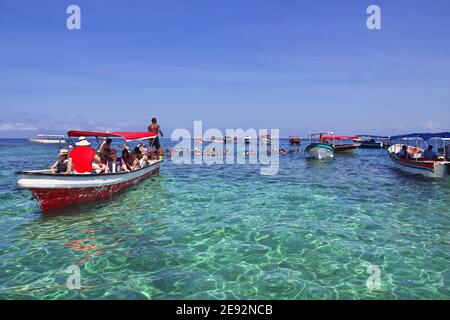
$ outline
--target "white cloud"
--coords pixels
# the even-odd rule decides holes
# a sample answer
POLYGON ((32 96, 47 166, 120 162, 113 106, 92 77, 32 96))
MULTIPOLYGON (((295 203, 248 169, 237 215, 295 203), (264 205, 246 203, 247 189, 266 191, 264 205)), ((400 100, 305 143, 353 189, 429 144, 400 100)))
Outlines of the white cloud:
POLYGON ((422 124, 422 126, 423 129, 434 131, 439 130, 441 128, 440 124, 432 121, 428 121, 422 124))
POLYGON ((0 131, 34 131, 38 129, 34 126, 30 124, 23 123, 17 122, 13 122, 15 123, 0 123, 0 131))
POLYGON ((394 127, 394 129, 402 131, 406 130, 406 127, 403 125, 399 124, 395 124, 394 127))
POLYGON ((14 115, 1 119, 0 126, 0 132, 3 132, 7 134, 16 132, 19 136, 22 133, 27 136, 36 133, 54 133, 63 134, 70 130, 84 130, 107 131, 126 131, 131 128, 128 122, 120 122, 108 124, 106 121, 96 121, 89 119, 88 120, 80 117, 76 117, 65 121, 58 121, 50 116, 23 114, 14 114, 14 115))

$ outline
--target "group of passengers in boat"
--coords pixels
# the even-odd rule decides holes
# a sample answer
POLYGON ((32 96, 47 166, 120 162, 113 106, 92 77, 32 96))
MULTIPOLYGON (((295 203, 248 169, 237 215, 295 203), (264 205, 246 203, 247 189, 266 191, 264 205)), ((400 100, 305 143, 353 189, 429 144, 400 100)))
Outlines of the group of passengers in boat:
POLYGON ((79 137, 76 147, 70 151, 66 149, 61 149, 59 153, 59 159, 50 167, 53 173, 73 173, 78 174, 101 173, 107 173, 128 172, 140 169, 147 166, 152 157, 148 152, 148 149, 141 145, 136 146, 132 151, 124 144, 120 157, 117 150, 111 147, 112 139, 106 139, 101 145, 98 151, 90 147, 91 143, 84 137, 79 137))
MULTIPOLYGON (((426 160, 438 160, 438 155, 433 151, 433 147, 432 145, 428 145, 427 149, 424 151, 419 159, 426 160)), ((408 150, 408 146, 404 145, 403 145, 400 151, 396 153, 396 157, 403 159, 413 159, 412 155, 409 154, 408 150)))
MULTIPOLYGON (((58 156, 58 160, 51 166, 52 173, 79 174, 104 173, 109 173, 128 172, 140 169, 145 167, 158 156, 161 160, 162 154, 162 149, 157 136, 151 146, 155 148, 155 152, 152 148, 148 149, 144 144, 140 143, 132 150, 125 144, 122 145, 121 155, 118 154, 118 150, 112 147, 112 139, 109 138, 102 142, 97 151, 90 147, 91 144, 86 137, 80 137, 75 144, 75 148, 70 151, 67 149, 61 149, 58 156)), ((162 136, 161 128, 154 117, 151 124, 148 128, 148 132, 153 132, 162 136)))

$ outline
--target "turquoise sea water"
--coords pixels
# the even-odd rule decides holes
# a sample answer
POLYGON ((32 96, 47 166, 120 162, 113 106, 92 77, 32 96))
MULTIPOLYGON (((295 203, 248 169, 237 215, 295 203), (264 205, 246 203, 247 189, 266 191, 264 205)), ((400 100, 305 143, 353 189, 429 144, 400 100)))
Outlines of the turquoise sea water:
POLYGON ((17 169, 37 169, 48 166, 54 159, 58 147, 33 145, 24 140, 0 140, 0 298, 17 299, 352 299, 450 299, 450 179, 433 180, 405 174, 395 168, 388 158, 385 150, 360 150, 325 161, 307 161, 302 154, 280 156, 280 172, 274 176, 262 176, 257 165, 175 165, 169 159, 163 163, 160 175, 147 180, 111 199, 54 215, 44 216, 28 192, 17 188, 14 173, 17 169), (71 265, 79 266, 81 274, 81 290, 70 290, 65 286, 69 274, 64 270, 71 265), (366 271, 371 265, 380 270, 380 290, 371 290, 365 285, 371 274, 366 271))

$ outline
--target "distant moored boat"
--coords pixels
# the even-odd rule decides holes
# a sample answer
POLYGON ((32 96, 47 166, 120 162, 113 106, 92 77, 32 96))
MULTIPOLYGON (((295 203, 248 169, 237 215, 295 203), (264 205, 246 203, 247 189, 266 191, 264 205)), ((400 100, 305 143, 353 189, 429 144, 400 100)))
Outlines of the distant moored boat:
POLYGON ((44 134, 40 134, 33 138, 28 139, 31 143, 42 144, 61 144, 66 143, 66 141, 64 137, 64 135, 58 135, 44 134))
POLYGON ((379 149, 386 148, 390 145, 388 141, 389 137, 385 136, 381 136, 361 135, 357 135, 355 139, 353 139, 353 141, 360 144, 360 148, 367 149, 379 149))
POLYGON ((353 139, 358 138, 354 136, 325 136, 321 138, 327 142, 333 145, 335 152, 350 152, 360 146, 360 144, 358 143, 353 142, 353 139), (350 143, 345 143, 345 141, 347 141, 350 143), (336 142, 340 142, 341 143, 336 143, 336 142), (341 142, 344 141, 344 143, 341 142))
POLYGON ((301 141, 300 137, 296 136, 290 136, 289 139, 289 143, 292 145, 300 145, 301 141))
POLYGON ((327 143, 323 140, 323 136, 327 134, 332 136, 333 132, 328 132, 326 133, 318 133, 310 134, 309 136, 310 144, 306 147, 305 151, 307 155, 308 158, 322 160, 320 159, 332 158, 334 157, 334 153, 335 151, 333 146, 327 143), (318 142, 311 142, 311 138, 312 139, 317 136, 319 137, 318 142))

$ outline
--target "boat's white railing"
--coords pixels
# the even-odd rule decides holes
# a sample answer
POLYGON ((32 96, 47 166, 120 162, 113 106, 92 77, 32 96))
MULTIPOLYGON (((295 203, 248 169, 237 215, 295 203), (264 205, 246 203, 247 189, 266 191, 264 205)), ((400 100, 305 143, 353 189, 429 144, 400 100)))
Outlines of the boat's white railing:
MULTIPOLYGON (((410 159, 414 160, 419 159, 421 158, 424 150, 419 147, 418 147, 407 145, 408 149, 408 152, 410 159)), ((388 150, 389 150, 390 153, 394 153, 395 155, 402 150, 403 144, 394 144, 396 145, 391 145, 388 150)))
POLYGON ((389 147, 389 152, 397 154, 402 149, 402 145, 400 144, 396 144, 389 147))
POLYGON ((313 133, 309 134, 308 138, 308 142, 311 143, 311 138, 312 140, 315 136, 319 136, 320 139, 320 136, 325 135, 329 135, 334 136, 334 132, 330 131, 327 132, 321 132, 313 133))

